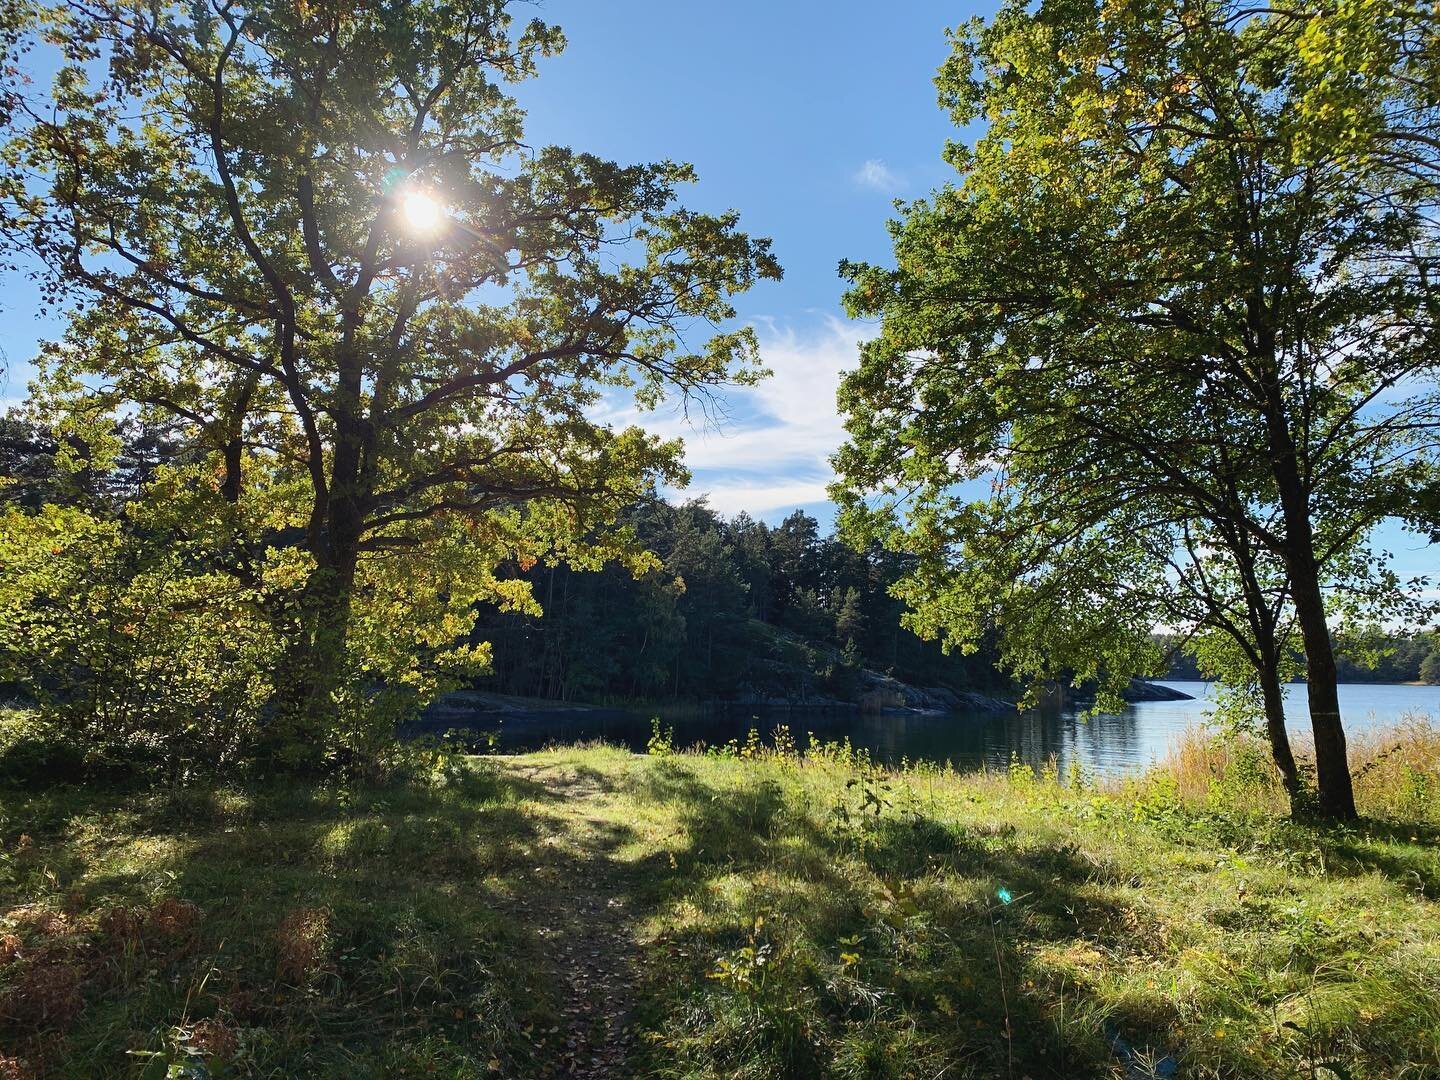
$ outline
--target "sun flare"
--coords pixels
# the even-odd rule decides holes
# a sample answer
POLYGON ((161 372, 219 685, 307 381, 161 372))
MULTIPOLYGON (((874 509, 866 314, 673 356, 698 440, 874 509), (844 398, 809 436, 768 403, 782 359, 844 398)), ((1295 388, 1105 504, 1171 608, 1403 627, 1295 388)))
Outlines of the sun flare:
POLYGON ((436 232, 444 217, 441 205, 433 197, 421 192, 412 192, 404 196, 402 204, 402 214, 409 228, 415 233, 426 234, 436 232))

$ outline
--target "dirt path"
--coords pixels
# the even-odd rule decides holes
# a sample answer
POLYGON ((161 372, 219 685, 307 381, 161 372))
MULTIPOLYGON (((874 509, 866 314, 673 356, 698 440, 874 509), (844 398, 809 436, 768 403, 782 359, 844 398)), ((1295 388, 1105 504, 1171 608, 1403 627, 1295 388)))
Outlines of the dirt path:
POLYGON ((566 814, 544 816, 550 833, 542 839, 534 865, 526 870, 526 891, 515 898, 515 914, 542 942, 542 962, 561 996, 558 1028, 546 1033, 539 1077, 608 1078, 629 1075, 625 1066, 633 1038, 629 1029, 641 950, 628 897, 630 867, 613 856, 624 834, 599 811, 606 792, 598 782, 560 767, 512 766, 509 771, 566 800, 566 814))

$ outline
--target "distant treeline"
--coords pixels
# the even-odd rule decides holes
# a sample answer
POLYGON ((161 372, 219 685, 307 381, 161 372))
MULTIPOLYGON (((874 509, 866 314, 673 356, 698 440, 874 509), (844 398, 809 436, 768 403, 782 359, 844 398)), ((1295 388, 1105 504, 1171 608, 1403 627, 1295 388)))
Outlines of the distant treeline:
MULTIPOLYGON (((1348 683, 1396 683, 1419 682, 1440 685, 1440 638, 1432 634, 1391 635, 1374 644, 1378 656, 1363 658, 1348 654, 1342 643, 1337 656, 1338 681, 1348 683)), ((1173 655, 1166 678, 1174 680, 1197 680, 1203 677, 1197 667, 1194 657, 1182 651, 1177 651, 1173 655)))
MULTIPOLYGON (((528 578, 544 611, 542 617, 483 609, 471 639, 493 643, 494 673, 479 684, 502 692, 575 701, 706 700, 742 696, 800 701, 820 697, 853 700, 863 668, 916 685, 994 691, 1012 689, 988 646, 967 657, 944 652, 900 626, 904 606, 887 592, 909 566, 908 557, 876 547, 861 553, 819 531, 817 519, 798 510, 773 527, 742 513, 727 519, 699 501, 673 505, 654 497, 630 508, 628 522, 661 563, 661 568, 637 579, 617 564, 593 572, 544 564, 500 570, 528 578)), ((126 425, 118 459, 105 471, 58 472, 53 461, 60 444, 49 432, 13 418, 0 418, 0 503, 35 509, 47 503, 81 507, 114 516, 152 480, 157 466, 195 461, 200 453, 169 429, 126 425)), ((1391 637, 1373 668, 1341 651, 1340 679, 1349 682, 1440 682, 1440 645, 1432 635, 1391 637)), ((1193 657, 1177 650, 1165 677, 1200 679, 1193 657)))
POLYGON ((877 548, 863 554, 819 533, 818 520, 798 510, 773 527, 742 513, 727 520, 699 501, 674 506, 657 499, 632 508, 629 521, 663 567, 637 579, 617 565, 590 572, 540 564, 523 571, 544 610, 543 618, 491 610, 481 616, 475 639, 493 642, 495 674, 480 684, 502 692, 568 700, 703 700, 736 696, 804 700, 817 697, 854 698, 862 667, 918 685, 986 689, 1008 685, 987 649, 968 657, 944 655, 936 643, 923 641, 900 625, 902 605, 886 592, 905 569, 904 557, 877 548))

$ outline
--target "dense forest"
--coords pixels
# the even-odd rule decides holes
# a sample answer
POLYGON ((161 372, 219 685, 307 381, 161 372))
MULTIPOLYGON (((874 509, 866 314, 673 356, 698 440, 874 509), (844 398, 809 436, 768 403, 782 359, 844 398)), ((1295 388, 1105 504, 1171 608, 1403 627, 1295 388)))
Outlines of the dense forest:
MULTIPOLYGON (((854 700, 861 668, 923 686, 994 689, 1009 685, 995 669, 993 652, 949 656, 901 626, 902 604, 887 592, 908 565, 905 557, 876 548, 861 553, 821 531, 817 519, 798 510, 773 527, 742 513, 728 520, 697 500, 675 505, 653 496, 631 506, 622 518, 660 565, 638 577, 619 562, 588 571, 564 562, 510 560, 498 574, 529 581, 541 612, 509 611, 485 603, 470 638, 493 643, 494 674, 477 680, 480 686, 508 693, 575 701, 757 697, 854 700)), ((108 469, 64 471, 54 464, 63 442, 46 429, 12 418, 0 418, 0 503, 34 509, 46 504, 81 507, 98 514, 125 517, 125 501, 151 481, 158 467, 188 464, 204 456, 171 428, 125 422, 115 431, 122 449, 108 469)))
MULTIPOLYGON (((1383 635, 1371 644, 1363 656, 1358 649, 1347 649, 1342 643, 1337 650, 1337 665, 1340 683, 1419 683, 1440 684, 1440 641, 1431 633, 1383 635)), ((1167 646, 1170 663, 1165 677, 1176 680, 1192 680, 1204 678, 1193 655, 1183 649, 1174 648, 1175 642, 1162 639, 1162 644, 1167 646)))
MULTIPOLYGON (((493 642, 495 673, 479 684, 506 693, 582 701, 836 698, 854 701, 862 668, 919 686, 998 691, 1011 688, 990 647, 969 655, 945 652, 901 626, 904 605, 888 591, 910 565, 908 557, 873 546, 862 554, 832 535, 822 535, 817 519, 798 509, 773 527, 743 512, 728 520, 698 499, 677 505, 656 498, 633 507, 627 518, 644 544, 659 556, 663 568, 637 578, 618 565, 585 572, 562 563, 513 571, 529 580, 545 612, 538 616, 487 609, 474 629, 475 640, 493 642)), ((1431 634, 1387 636, 1368 643, 1367 655, 1340 645, 1338 661, 1342 682, 1440 682, 1440 642, 1431 634)), ((1195 658, 1182 644, 1162 637, 1159 642, 1170 661, 1165 677, 1180 680, 1203 679, 1195 658)))
POLYGON ((475 636, 494 643, 495 675, 481 683, 506 692, 569 700, 758 698, 854 700, 861 668, 922 686, 991 689, 1007 685, 985 649, 970 656, 945 655, 936 643, 923 641, 900 625, 902 604, 887 592, 904 570, 904 557, 876 548, 860 553, 820 531, 817 519, 797 510, 773 527, 742 513, 727 520, 699 500, 676 505, 655 498, 632 508, 627 516, 641 541, 659 556, 663 568, 637 578, 616 565, 592 572, 539 563, 524 572, 545 612, 541 617, 491 610, 476 624, 475 636))

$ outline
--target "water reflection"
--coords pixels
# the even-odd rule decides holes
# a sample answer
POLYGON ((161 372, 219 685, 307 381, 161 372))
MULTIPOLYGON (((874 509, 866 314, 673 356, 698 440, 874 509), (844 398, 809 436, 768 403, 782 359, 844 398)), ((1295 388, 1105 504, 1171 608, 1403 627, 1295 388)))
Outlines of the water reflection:
MULTIPOLYGON (((950 762, 957 767, 1003 769, 1015 758, 1039 768, 1052 759, 1063 775, 1074 765, 1092 775, 1110 776, 1142 767, 1165 756, 1177 735, 1205 720, 1211 704, 1207 683, 1167 683, 1196 697, 1192 701, 1138 703, 1119 714, 1080 719, 1077 708, 1055 708, 1022 714, 955 713, 943 715, 877 715, 815 709, 657 710, 666 726, 673 726, 677 746, 720 746, 733 739, 743 742, 752 725, 769 741, 776 725, 786 725, 803 747, 808 733, 826 742, 849 738, 853 746, 867 748, 877 760, 894 764, 906 759, 950 762)), ((651 712, 558 713, 509 721, 499 728, 499 749, 512 752, 542 747, 548 743, 600 738, 642 751, 651 732, 651 712)), ((1341 687, 1341 703, 1348 729, 1358 731, 1375 724, 1393 722, 1408 713, 1427 712, 1440 721, 1440 687, 1354 684, 1341 687)), ((1290 687, 1287 704, 1292 726, 1302 731, 1308 725, 1303 686, 1290 687)))
POLYGON ((1082 721, 1074 710, 1050 709, 1011 716, 987 714, 931 716, 867 716, 840 720, 839 725, 855 745, 867 747, 880 760, 894 763, 903 759, 949 761, 958 766, 1004 768, 1014 759, 1040 766, 1053 759, 1062 772, 1074 763, 1090 771, 1111 771, 1133 766, 1145 752, 1137 709, 1082 721))

